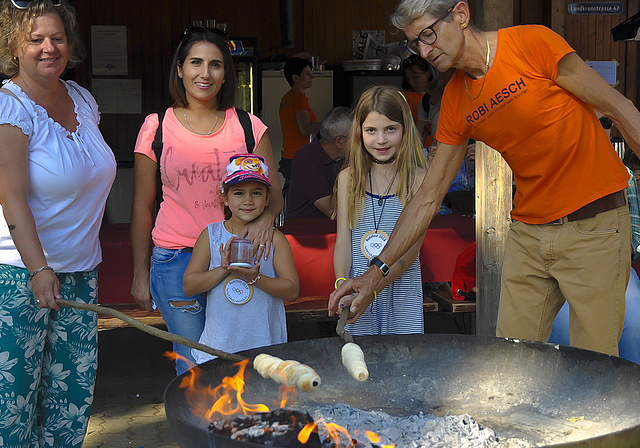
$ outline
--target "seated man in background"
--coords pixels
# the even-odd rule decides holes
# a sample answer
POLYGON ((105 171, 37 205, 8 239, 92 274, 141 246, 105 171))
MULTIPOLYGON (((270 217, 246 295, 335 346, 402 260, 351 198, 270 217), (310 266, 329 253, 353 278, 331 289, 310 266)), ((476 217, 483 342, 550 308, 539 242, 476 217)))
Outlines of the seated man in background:
POLYGON ((284 67, 285 77, 292 89, 281 98, 279 114, 283 139, 283 150, 279 170, 285 178, 285 188, 290 179, 292 159, 296 151, 310 141, 310 135, 317 133, 320 127, 305 95, 305 91, 313 86, 313 78, 310 61, 302 58, 292 57, 287 60, 284 67))
POLYGON ((331 218, 336 204, 333 198, 333 189, 335 180, 341 168, 345 154, 351 122, 350 111, 347 107, 337 107, 330 111, 324 118, 321 124, 320 130, 313 141, 299 149, 294 156, 293 161, 288 196, 287 218, 331 218))

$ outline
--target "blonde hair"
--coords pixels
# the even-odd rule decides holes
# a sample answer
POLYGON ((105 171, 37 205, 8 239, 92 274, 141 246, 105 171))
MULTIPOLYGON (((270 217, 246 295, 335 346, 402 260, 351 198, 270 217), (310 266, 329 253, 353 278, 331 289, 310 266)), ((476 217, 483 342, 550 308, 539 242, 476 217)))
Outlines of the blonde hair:
POLYGON ((355 109, 349 137, 349 141, 345 167, 349 172, 347 207, 347 220, 351 228, 355 228, 364 209, 367 176, 373 162, 372 157, 364 146, 362 135, 362 125, 370 113, 375 111, 398 123, 402 124, 403 128, 402 140, 394 162, 398 181, 396 193, 404 207, 412 196, 412 187, 416 177, 416 168, 426 168, 426 163, 422 151, 422 146, 407 102, 403 94, 394 87, 388 86, 372 86, 365 90, 361 95, 355 109))
POLYGON ((0 50, 0 71, 6 75, 13 76, 19 72, 19 61, 14 56, 14 50, 27 42, 31 33, 35 27, 35 20, 45 14, 52 13, 57 14, 60 18, 64 27, 69 51, 69 58, 66 69, 71 68, 81 61, 84 55, 84 49, 80 41, 78 33, 78 26, 75 15, 75 11, 65 0, 61 0, 60 5, 56 6, 49 0, 32 1, 26 9, 19 9, 12 5, 10 0, 4 0, 0 8, 0 25, 1 29, 0 50))

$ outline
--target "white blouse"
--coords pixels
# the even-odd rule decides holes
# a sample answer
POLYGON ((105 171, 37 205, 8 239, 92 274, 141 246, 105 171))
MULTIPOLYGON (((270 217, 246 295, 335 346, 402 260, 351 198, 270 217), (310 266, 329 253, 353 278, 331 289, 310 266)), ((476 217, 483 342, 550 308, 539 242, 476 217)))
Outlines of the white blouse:
MULTIPOLYGON (((99 236, 106 200, 116 173, 116 163, 113 153, 105 141, 98 127, 100 118, 96 101, 88 91, 72 81, 64 82, 69 95, 74 102, 78 125, 75 131, 70 133, 61 125, 49 117, 45 109, 34 102, 12 81, 4 81, 4 88, 11 90, 20 100, 0 91, 0 124, 7 124, 18 127, 29 139, 29 205, 35 220, 37 232, 48 263, 56 272, 76 272, 90 270, 96 267, 102 259, 99 236)), ((0 264, 26 268, 10 235, 3 212, 0 217, 0 264)))

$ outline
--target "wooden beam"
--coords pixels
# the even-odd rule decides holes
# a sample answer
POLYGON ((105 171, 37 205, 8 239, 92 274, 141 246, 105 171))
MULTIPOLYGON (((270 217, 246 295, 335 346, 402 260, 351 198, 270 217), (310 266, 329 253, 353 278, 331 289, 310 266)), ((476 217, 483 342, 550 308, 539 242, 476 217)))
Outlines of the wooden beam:
POLYGON ((476 302, 476 331, 478 335, 487 336, 495 336, 500 292, 500 284, 503 261, 504 248, 509 227, 510 217, 509 213, 512 207, 512 174, 509 167, 499 153, 485 144, 478 142, 476 147, 476 283, 478 288, 476 302))
POLYGON ((565 15, 567 4, 565 0, 552 0, 551 23, 551 29, 560 35, 565 37, 565 15))
MULTIPOLYGON (((495 336, 500 292, 500 282, 504 249, 512 205, 512 172, 499 153, 479 141, 476 147, 476 269, 477 281, 476 334, 484 336, 495 336)), ((520 0, 480 0, 478 6, 483 12, 483 21, 478 23, 481 29, 489 31, 495 30, 513 25, 514 2, 520 0)))

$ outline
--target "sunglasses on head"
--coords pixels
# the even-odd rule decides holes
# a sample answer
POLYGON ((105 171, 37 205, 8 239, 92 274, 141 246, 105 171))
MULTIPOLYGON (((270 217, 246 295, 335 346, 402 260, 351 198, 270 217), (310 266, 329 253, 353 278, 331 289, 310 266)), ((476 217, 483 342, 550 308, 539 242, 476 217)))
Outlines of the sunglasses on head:
POLYGON ((229 37, 227 33, 217 28, 206 27, 199 25, 191 25, 183 32, 182 37, 182 41, 189 36, 196 34, 204 33, 207 31, 220 36, 228 43, 229 41, 229 37))
MULTIPOLYGON (((27 9, 30 4, 35 2, 31 0, 30 1, 26 0, 11 0, 12 5, 18 9, 22 10, 27 9)), ((54 6, 59 7, 61 4, 61 0, 51 0, 51 2, 54 6)))
POLYGON ((408 66, 419 63, 425 63, 426 65, 426 60, 425 60, 419 55, 413 54, 402 61, 403 64, 407 66, 408 66))

